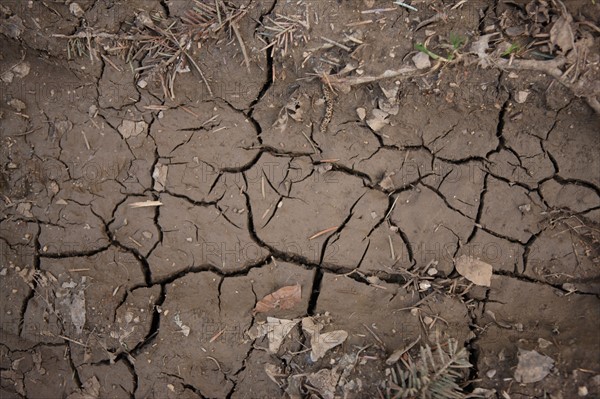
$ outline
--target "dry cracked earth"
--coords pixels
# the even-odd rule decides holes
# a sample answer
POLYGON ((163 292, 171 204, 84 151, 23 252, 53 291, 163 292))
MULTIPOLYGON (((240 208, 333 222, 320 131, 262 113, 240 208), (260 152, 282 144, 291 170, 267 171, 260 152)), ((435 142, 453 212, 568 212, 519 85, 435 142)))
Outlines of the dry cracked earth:
MULTIPOLYGON (((421 337, 424 343, 452 337, 468 350, 472 366, 464 390, 486 389, 499 397, 522 398, 538 397, 571 398, 584 393, 599 398, 600 167, 599 116, 546 75, 457 65, 418 78, 370 84, 336 96, 333 117, 326 132, 318 130, 325 108, 320 81, 308 79, 321 55, 343 58, 340 48, 320 49, 307 62, 305 52, 322 44, 321 36, 339 39, 344 31, 360 31, 366 46, 359 51, 368 73, 379 73, 412 52, 413 16, 430 17, 427 7, 412 15, 402 9, 375 15, 360 11, 389 5, 378 1, 309 2, 314 22, 307 43, 292 44, 285 58, 266 50, 254 31, 267 15, 302 13, 307 2, 250 1, 239 26, 251 59, 248 71, 235 39, 215 39, 197 50, 196 56, 211 85, 213 97, 194 73, 180 74, 175 85, 176 99, 165 99, 158 83, 141 89, 127 64, 119 58, 67 58, 65 41, 51 34, 71 34, 83 25, 114 32, 132 21, 137 10, 162 10, 173 17, 190 5, 186 2, 80 0, 84 17, 74 16, 64 2, 2 2, 3 20, 18 15, 24 27, 18 39, 1 35, 0 73, 24 63, 31 69, 2 82, 0 175, 1 315, 1 398, 101 397, 106 398, 282 398, 283 391, 264 370, 268 362, 289 373, 330 368, 344 353, 364 352, 349 378, 357 384, 342 397, 378 397, 385 388, 387 355, 421 337), (283 286, 301 284, 302 300, 290 309, 272 311, 268 315, 289 319, 328 314, 331 329, 347 330, 349 338, 316 363, 309 360, 303 332, 298 327, 276 355, 266 352, 266 339, 250 340, 245 332, 265 317, 251 312, 259 299, 283 286), (518 349, 537 350, 555 361, 553 370, 540 383, 522 384, 514 380, 518 349), (494 267, 490 287, 475 286, 456 273, 454 260, 463 254, 478 258, 494 267), (381 130, 373 131, 356 113, 357 106, 370 110, 381 106, 398 107, 381 130), (272 126, 291 98, 295 115, 283 126, 272 126), (514 92, 530 90, 526 103, 516 102, 514 92), (94 378, 100 385, 95 396, 85 389, 94 378), (131 204, 159 200, 160 206, 136 207, 131 204), (377 20, 372 24, 351 26, 362 19, 377 20), (397 89, 395 104, 385 94, 397 89)), ((505 5, 477 3, 457 10, 434 30, 468 32, 495 21, 505 5)), ((593 12, 585 1, 572 1, 572 13, 593 12)))

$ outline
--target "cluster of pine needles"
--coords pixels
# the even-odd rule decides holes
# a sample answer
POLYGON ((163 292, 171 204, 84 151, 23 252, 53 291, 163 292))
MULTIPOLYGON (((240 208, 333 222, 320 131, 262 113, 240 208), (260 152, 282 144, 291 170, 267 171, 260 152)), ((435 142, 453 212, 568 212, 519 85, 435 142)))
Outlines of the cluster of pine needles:
POLYGON ((458 383, 464 379, 466 371, 472 367, 468 360, 468 352, 464 347, 460 347, 455 339, 449 339, 445 345, 441 345, 438 340, 433 350, 429 345, 421 346, 419 356, 414 360, 408 357, 395 364, 388 385, 388 398, 393 399, 410 398, 433 399, 464 399, 466 395, 458 383))
POLYGON ((310 30, 310 23, 307 9, 303 16, 297 15, 288 16, 280 14, 276 14, 274 18, 267 17, 262 24, 262 30, 259 37, 263 37, 269 41, 261 51, 263 51, 270 48, 273 56, 276 49, 280 50, 282 56, 286 55, 290 46, 295 45, 299 39, 306 43, 309 40, 304 32, 310 30))
POLYGON ((212 96, 212 91, 208 82, 200 67, 193 58, 190 52, 194 45, 200 47, 202 42, 223 32, 235 35, 241 48, 246 66, 249 68, 249 59, 237 23, 246 13, 245 9, 235 7, 220 0, 209 3, 198 0, 194 0, 194 6, 185 12, 181 18, 167 19, 160 13, 150 13, 143 11, 138 14, 130 31, 125 34, 98 32, 88 28, 73 35, 53 35, 57 37, 68 38, 67 49, 69 58, 76 56, 89 56, 92 62, 100 57, 117 70, 121 69, 101 53, 100 49, 110 55, 117 55, 130 64, 133 72, 139 75, 139 80, 159 80, 166 97, 175 98, 174 83, 178 74, 195 68, 212 96), (134 67, 134 61, 138 66, 134 67))

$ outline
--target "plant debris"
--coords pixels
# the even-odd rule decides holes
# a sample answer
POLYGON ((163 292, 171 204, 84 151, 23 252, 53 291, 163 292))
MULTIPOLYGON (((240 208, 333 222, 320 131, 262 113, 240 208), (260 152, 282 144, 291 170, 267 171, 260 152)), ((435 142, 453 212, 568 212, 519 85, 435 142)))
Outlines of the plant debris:
POLYGON ((119 56, 129 63, 135 60, 142 64, 134 70, 139 74, 139 87, 146 87, 147 81, 154 80, 160 83, 166 98, 175 99, 174 84, 178 74, 188 72, 192 69, 197 71, 212 97, 213 92, 202 70, 191 54, 191 50, 193 46, 227 29, 237 37, 248 68, 249 62, 244 43, 240 37, 236 23, 247 13, 244 8, 237 8, 222 1, 215 1, 212 5, 199 0, 194 0, 192 8, 186 11, 182 17, 174 19, 165 17, 159 13, 150 14, 146 11, 140 12, 130 32, 114 34, 97 31, 88 28, 71 35, 56 34, 52 36, 68 39, 67 47, 69 58, 73 56, 89 56, 92 61, 102 58, 110 64, 109 59, 98 55, 102 51, 119 56))

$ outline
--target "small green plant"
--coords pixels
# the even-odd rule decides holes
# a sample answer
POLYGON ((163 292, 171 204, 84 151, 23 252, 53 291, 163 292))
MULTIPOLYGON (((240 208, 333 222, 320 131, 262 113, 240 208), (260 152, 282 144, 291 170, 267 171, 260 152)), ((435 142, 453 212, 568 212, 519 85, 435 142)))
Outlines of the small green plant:
POLYGON ((463 46, 466 42, 466 38, 463 37, 453 32, 451 32, 449 37, 452 48, 456 51, 463 47, 463 46))
POLYGON ((520 47, 518 43, 512 43, 509 47, 509 48, 505 50, 502 54, 503 57, 510 56, 510 55, 518 53, 520 51, 520 47))
POLYGON ((415 49, 426 54, 434 60, 442 59, 444 58, 440 56, 427 49, 425 45, 421 43, 417 43, 416 45, 415 43, 415 49))
POLYGON ((427 48, 425 44, 421 43, 415 44, 415 49, 426 54, 431 58, 435 60, 440 60, 445 62, 449 62, 460 56, 459 50, 463 47, 466 42, 466 38, 454 33, 450 33, 449 40, 450 44, 446 43, 442 44, 442 47, 450 48, 449 54, 445 57, 435 53, 427 48))

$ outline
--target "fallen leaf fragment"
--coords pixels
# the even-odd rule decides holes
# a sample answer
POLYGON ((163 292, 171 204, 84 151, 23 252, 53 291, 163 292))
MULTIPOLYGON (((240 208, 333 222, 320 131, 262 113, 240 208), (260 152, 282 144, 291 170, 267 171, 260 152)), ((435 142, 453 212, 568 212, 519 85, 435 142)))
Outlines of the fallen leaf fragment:
POLYGON ((339 372, 336 370, 322 369, 317 372, 309 374, 307 377, 307 382, 314 388, 319 392, 320 396, 326 399, 335 399, 335 393, 339 378, 339 372))
POLYGON ((366 111, 365 108, 361 107, 357 108, 356 109, 357 114, 361 121, 365 119, 366 115, 366 111))
POLYGON ((152 177, 154 180, 154 189, 157 191, 164 191, 166 184, 167 177, 168 173, 168 166, 158 162, 156 165, 152 175, 152 177))
POLYGON ((180 328, 180 332, 186 337, 190 335, 191 330, 189 326, 183 324, 182 319, 181 321, 180 315, 178 312, 174 317, 174 321, 176 325, 180 328))
POLYGON ((318 339, 316 335, 312 337, 311 342, 311 360, 316 361, 324 356, 326 352, 335 347, 343 343, 347 339, 348 335, 347 331, 341 330, 336 330, 334 331, 328 332, 318 335, 318 339))
POLYGON ((295 284, 297 285, 283 287, 272 293, 267 295, 257 303, 253 311, 253 314, 260 313, 264 313, 276 309, 280 309, 284 310, 293 308, 301 299, 301 288, 300 284, 295 284))
POLYGON ((378 109, 374 109, 372 112, 372 117, 367 120, 367 124, 372 130, 376 132, 380 130, 385 126, 389 124, 389 120, 388 119, 389 115, 388 113, 378 109))
POLYGON ((518 357, 518 364, 514 375, 517 382, 526 383, 532 383, 540 381, 546 377, 550 372, 554 365, 554 360, 547 356, 542 355, 535 351, 524 350, 519 348, 518 357))
POLYGON ((467 255, 463 255, 456 259, 455 260, 456 268, 457 272, 476 285, 489 287, 491 284, 491 279, 493 272, 492 266, 484 262, 467 255))
POLYGON ((122 124, 118 128, 119 133, 121 134, 124 139, 128 139, 128 138, 137 136, 146 130, 148 124, 144 121, 139 121, 123 120, 122 124))

